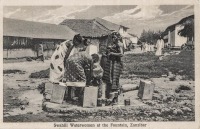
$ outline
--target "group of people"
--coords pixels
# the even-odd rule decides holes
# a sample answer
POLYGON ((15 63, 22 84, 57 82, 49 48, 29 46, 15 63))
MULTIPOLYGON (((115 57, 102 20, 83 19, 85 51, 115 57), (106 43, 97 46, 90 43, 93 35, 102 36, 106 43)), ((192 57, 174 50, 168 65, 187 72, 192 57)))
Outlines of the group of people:
MULTIPOLYGON (((62 43, 56 48, 51 58, 50 69, 50 80, 52 83, 67 82, 81 82, 87 86, 97 86, 99 90, 98 91, 98 98, 110 98, 110 93, 114 92, 118 92, 120 88, 119 81, 120 75, 122 71, 123 64, 121 58, 123 55, 123 46, 122 39, 119 33, 115 32, 112 35, 111 42, 104 53, 100 56, 97 51, 97 53, 90 54, 85 51, 90 45, 87 40, 79 35, 74 36, 73 40, 69 40, 62 43)), ((83 88, 70 87, 68 88, 67 99, 74 97, 70 95, 71 91, 74 91, 74 96, 78 97, 81 102, 83 98, 83 92, 84 92, 83 88)))
POLYGON ((146 52, 154 51, 154 45, 153 45, 149 43, 145 42, 141 44, 141 51, 146 52))
POLYGON ((156 52, 155 55, 158 56, 162 55, 162 50, 164 47, 164 42, 161 36, 160 36, 155 45, 145 42, 144 41, 141 45, 141 51, 144 52, 154 52, 155 51, 154 47, 155 49, 156 47, 156 52))

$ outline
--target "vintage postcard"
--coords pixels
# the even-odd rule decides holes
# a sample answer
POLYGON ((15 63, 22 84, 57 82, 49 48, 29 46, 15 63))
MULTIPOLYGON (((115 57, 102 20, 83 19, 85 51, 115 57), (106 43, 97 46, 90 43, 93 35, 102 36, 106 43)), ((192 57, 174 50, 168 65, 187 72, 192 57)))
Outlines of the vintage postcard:
POLYGON ((58 128, 62 129, 71 128, 75 129, 80 128, 144 128, 189 129, 187 128, 200 129, 200 117, 199 112, 200 108, 199 97, 199 55, 198 50, 200 49, 199 40, 200 1, 196 0, 186 1, 161 1, 157 0, 145 1, 134 0, 116 1, 97 1, 91 0, 61 1, 43 0, 36 2, 31 0, 27 1, 23 0, 10 1, 2 0, 0 10, 1 40, 1 61, 2 65, 1 70, 1 110, 2 116, 0 128, 58 128))

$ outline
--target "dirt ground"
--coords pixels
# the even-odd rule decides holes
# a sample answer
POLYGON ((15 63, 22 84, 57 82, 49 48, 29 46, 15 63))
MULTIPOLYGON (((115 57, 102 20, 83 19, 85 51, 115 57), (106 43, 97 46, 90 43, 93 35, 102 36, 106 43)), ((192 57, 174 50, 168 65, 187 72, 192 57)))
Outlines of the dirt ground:
POLYGON ((4 96, 3 100, 4 104, 3 113, 4 122, 29 122, 31 121, 36 122, 67 121, 194 121, 195 117, 194 106, 195 106, 194 99, 194 81, 190 80, 182 79, 182 76, 176 75, 175 80, 171 81, 168 76, 165 76, 157 78, 143 78, 136 76, 138 75, 131 74, 127 77, 121 78, 120 83, 121 85, 126 84, 130 84, 139 85, 140 80, 145 79, 153 81, 155 84, 155 89, 152 101, 143 101, 138 99, 137 94, 138 90, 133 91, 124 93, 120 97, 122 105, 125 98, 130 98, 131 102, 131 106, 115 106, 109 107, 105 109, 98 108, 94 110, 80 110, 76 109, 63 113, 49 113, 42 110, 43 96, 37 88, 39 84, 43 83, 48 81, 48 79, 33 79, 29 78, 29 75, 34 72, 40 71, 49 68, 50 60, 45 60, 45 62, 36 61, 26 62, 20 62, 12 63, 8 62, 4 63, 3 68, 4 72, 3 77, 3 90, 4 96))

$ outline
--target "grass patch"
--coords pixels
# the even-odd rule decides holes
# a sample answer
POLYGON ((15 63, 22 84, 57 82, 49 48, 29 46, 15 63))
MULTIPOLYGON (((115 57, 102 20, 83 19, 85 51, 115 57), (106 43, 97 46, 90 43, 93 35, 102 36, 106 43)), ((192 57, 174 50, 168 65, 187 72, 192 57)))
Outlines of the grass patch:
POLYGON ((194 79, 194 51, 180 51, 182 52, 178 55, 171 55, 167 56, 162 60, 158 60, 158 57, 153 54, 155 53, 151 53, 133 54, 128 54, 123 57, 124 65, 124 70, 123 74, 133 74, 146 76, 151 77, 160 77, 165 74, 168 74, 168 71, 171 71, 173 74, 180 75, 184 76, 186 80, 189 79, 195 80, 194 79))
POLYGON ((25 74, 25 71, 14 69, 12 70, 3 70, 3 74, 10 74, 15 73, 13 74, 17 73, 21 74, 25 74))
POLYGON ((145 76, 150 77, 160 77, 162 75, 167 73, 167 71, 166 70, 161 68, 156 62, 158 59, 159 58, 155 56, 154 53, 143 53, 141 54, 128 54, 123 57, 124 63, 124 72, 122 73, 129 74, 133 74, 145 76))
POLYGON ((30 78, 49 78, 50 71, 49 67, 48 69, 39 71, 40 72, 30 73, 32 74, 28 77, 30 78))
MULTIPOLYGON (((154 77, 160 77, 163 75, 167 75, 170 70, 173 74, 178 75, 184 76, 184 79, 187 80, 194 80, 194 51, 181 51, 181 53, 177 55, 171 55, 167 56, 162 60, 158 60, 158 57, 154 55, 156 54, 149 52, 151 53, 134 54, 130 54, 124 55, 123 59, 124 63, 124 68, 123 72, 122 77, 126 77, 129 75, 134 74, 142 76, 151 78, 154 77)), ((31 73, 30 78, 49 78, 49 75, 50 69, 45 69, 47 70, 38 71, 40 72, 31 73)))
POLYGON ((190 79, 194 80, 195 79, 194 74, 195 73, 194 68, 195 68, 194 65, 194 51, 180 51, 182 52, 178 55, 176 55, 168 56, 170 57, 165 60, 163 60, 157 64, 162 66, 160 67, 164 67, 166 68, 174 74, 179 75, 181 75, 185 77, 185 80, 189 80, 190 79))

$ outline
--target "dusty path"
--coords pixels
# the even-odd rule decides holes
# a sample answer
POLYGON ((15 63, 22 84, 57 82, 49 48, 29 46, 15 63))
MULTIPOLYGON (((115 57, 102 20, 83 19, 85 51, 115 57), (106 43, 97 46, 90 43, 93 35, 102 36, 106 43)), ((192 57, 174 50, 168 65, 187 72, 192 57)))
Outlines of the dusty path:
MULTIPOLYGON (((76 116, 76 112, 74 117, 70 114, 66 116, 61 116, 45 112, 42 109, 42 101, 43 97, 37 89, 37 86, 43 82, 49 81, 46 79, 30 79, 29 76, 31 73, 47 69, 49 66, 49 60, 45 60, 45 63, 37 61, 27 62, 7 63, 3 65, 3 70, 12 70, 16 69, 18 70, 25 71, 25 74, 19 73, 4 74, 3 78, 4 82, 3 81, 4 93, 4 121, 10 122, 15 121, 20 121, 18 122, 27 121, 144 121, 154 121, 159 120, 157 121, 178 120, 194 120, 194 112, 187 113, 183 116, 169 115, 171 116, 153 116, 152 119, 147 119, 150 117, 148 113, 152 111, 147 109, 140 109, 134 109, 139 105, 147 102, 138 101, 137 95, 137 91, 128 92, 122 96, 122 104, 124 98, 131 98, 132 102, 136 107, 126 109, 127 107, 123 108, 124 113, 128 111, 131 118, 127 120, 126 114, 122 114, 119 116, 105 116, 99 120, 99 116, 95 117, 90 115, 78 118, 76 116), (26 105, 24 110, 20 110, 19 100, 23 100, 23 99, 27 98, 29 102, 29 105, 26 105), (139 114, 146 111, 147 115, 139 114), (28 80, 26 81, 18 81, 20 80, 28 80)), ((169 81, 169 78, 165 77, 161 78, 150 78, 154 82, 157 89, 161 88, 165 89, 174 90, 177 86, 181 85, 185 85, 193 88, 192 90, 178 94, 180 101, 175 104, 174 103, 167 105, 168 107, 173 106, 182 106, 186 103, 188 103, 191 110, 193 110, 194 104, 194 98, 192 95, 194 94, 194 81, 182 80, 179 79, 174 81, 169 81), (188 97, 193 97, 191 100, 180 100, 188 97), (184 94, 188 94, 185 98, 184 94)), ((132 83, 133 84, 139 85, 140 79, 142 79, 137 77, 124 78, 120 79, 120 84, 132 83)), ((156 107, 151 105, 153 102, 157 105, 166 106, 159 102, 155 101, 150 102, 150 108, 156 107)), ((158 108, 160 113, 162 108, 158 108)), ((162 94, 163 90, 158 92, 162 94)))
POLYGON ((16 73, 4 74, 3 80, 4 98, 4 116, 13 116, 21 114, 28 114, 26 113, 36 114, 42 112, 42 110, 41 106, 43 97, 37 89, 38 85, 44 82, 48 81, 48 79, 33 79, 29 78, 29 75, 33 72, 39 71, 45 69, 49 68, 49 61, 47 60, 46 59, 44 63, 39 61, 26 62, 8 63, 4 64, 3 66, 3 70, 19 70, 24 71, 24 75, 23 73, 16 73), (21 110, 19 104, 21 100, 25 100, 26 99, 29 101, 29 105, 25 106, 25 110, 21 110))

